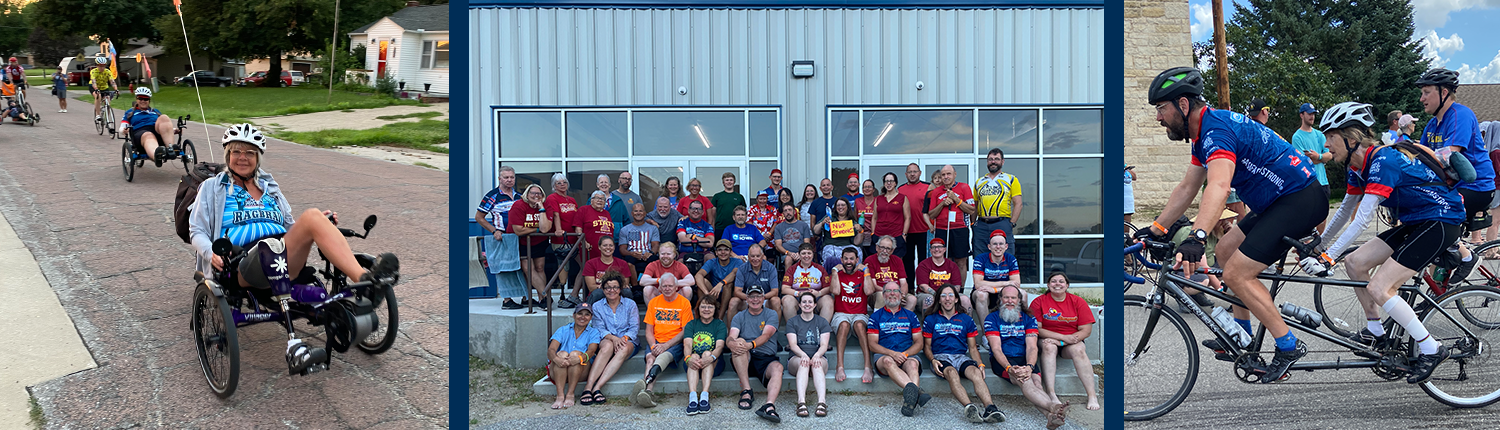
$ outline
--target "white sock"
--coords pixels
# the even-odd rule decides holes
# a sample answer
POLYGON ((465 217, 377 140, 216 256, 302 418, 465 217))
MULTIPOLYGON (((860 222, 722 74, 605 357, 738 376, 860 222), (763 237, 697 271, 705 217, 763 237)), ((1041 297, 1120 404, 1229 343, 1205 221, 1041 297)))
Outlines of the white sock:
POLYGON ((709 399, 709 395, 708 391, 704 390, 706 391, 701 392, 699 396, 699 400, 702 401, 706 401, 709 399))
POLYGON ((1378 336, 1382 336, 1385 334, 1383 326, 1380 320, 1367 320, 1367 328, 1373 335, 1378 336))
POLYGON ((1425 327, 1419 322, 1413 309, 1399 297, 1393 296, 1382 305, 1386 312, 1411 335, 1413 339, 1417 339, 1422 354, 1426 355, 1435 354, 1441 344, 1431 337, 1425 327))
POLYGON ((697 392, 690 392, 690 403, 694 403, 699 401, 697 392))
POLYGON ((1471 252, 1469 255, 1461 258, 1462 263, 1463 262, 1468 262, 1472 261, 1473 255, 1471 252))

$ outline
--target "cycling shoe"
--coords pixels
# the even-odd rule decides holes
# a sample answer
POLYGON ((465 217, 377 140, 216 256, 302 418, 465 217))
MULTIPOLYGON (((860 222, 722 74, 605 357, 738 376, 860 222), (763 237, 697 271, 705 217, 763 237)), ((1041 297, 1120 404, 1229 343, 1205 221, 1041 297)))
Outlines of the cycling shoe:
POLYGON ((327 369, 328 354, 325 349, 310 346, 300 340, 289 340, 286 358, 289 368, 289 374, 299 374, 306 375, 327 369))
POLYGON ((163 161, 167 153, 166 148, 162 146, 158 146, 155 151, 153 161, 156 167, 160 167, 163 165, 163 161))
POLYGON ((1372 347, 1385 339, 1385 335, 1379 336, 1375 336, 1368 328, 1364 328, 1357 333, 1349 336, 1347 339, 1354 343, 1366 346, 1372 347))
POLYGON ((1261 383, 1269 383, 1279 381, 1288 370, 1291 365, 1308 353, 1304 342, 1298 340, 1295 348, 1291 350, 1285 351, 1278 350, 1270 364, 1265 368, 1266 372, 1261 378, 1261 383))
POLYGON ((1415 361, 1411 368, 1411 375, 1407 378, 1407 382, 1413 384, 1423 383, 1431 377, 1436 366, 1447 359, 1450 354, 1447 348, 1440 346, 1437 353, 1433 354, 1421 354, 1415 361))
POLYGON ((1201 342, 1203 346, 1215 352, 1215 359, 1228 362, 1233 362, 1235 361, 1234 357, 1228 354, 1226 349, 1219 343, 1218 339, 1208 339, 1201 342))
POLYGON ((372 267, 358 280, 361 282, 371 281, 388 285, 394 285, 399 279, 399 260, 394 253, 382 253, 376 259, 372 267))

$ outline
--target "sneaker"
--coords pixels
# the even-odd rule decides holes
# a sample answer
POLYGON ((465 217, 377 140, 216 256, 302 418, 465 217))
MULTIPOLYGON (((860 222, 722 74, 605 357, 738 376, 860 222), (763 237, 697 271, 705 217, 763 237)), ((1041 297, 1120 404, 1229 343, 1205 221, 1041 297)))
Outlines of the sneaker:
MULTIPOLYGON (((359 279, 360 282, 370 281, 390 285, 394 285, 399 279, 399 270, 400 264, 398 259, 395 254, 389 252, 380 254, 370 268, 359 279)), ((506 299, 507 303, 512 303, 510 299, 506 299)))
POLYGON ((908 383, 903 389, 903 404, 901 408, 901 413, 903 416, 910 417, 914 416, 916 405, 920 392, 917 386, 912 383, 908 383))
POLYGON ((710 412, 711 408, 709 400, 705 398, 706 399, 702 399, 698 402, 699 408, 699 413, 701 414, 710 412))
POLYGON ((1215 359, 1228 362, 1234 362, 1234 357, 1227 353, 1227 349, 1223 347, 1217 339, 1208 339, 1201 342, 1203 346, 1215 352, 1215 359))
POLYGON ((687 415, 698 415, 700 412, 699 406, 699 402, 695 401, 690 401, 690 402, 686 409, 687 415))
POLYGON ((931 395, 920 391, 922 390, 918 389, 919 393, 917 403, 917 407, 925 407, 930 401, 932 397, 931 395))
POLYGON ((1449 273, 1447 285, 1455 285, 1467 278, 1480 259, 1478 255, 1471 254, 1470 260, 1466 262, 1461 261, 1458 266, 1449 273))
POLYGON ((1209 299, 1205 293, 1200 293, 1190 296, 1195 302, 1199 306, 1205 307, 1214 305, 1210 298, 1209 299))
POLYGON ((983 412, 977 404, 971 403, 964 406, 963 411, 963 415, 969 422, 976 423, 981 423, 985 421, 981 414, 983 412))
POLYGON ((565 309, 573 309, 578 305, 570 298, 565 296, 558 301, 558 308, 565 309))
POLYGON ((551 309, 553 300, 549 297, 547 297, 539 301, 537 306, 545 310, 551 309))
POLYGON ((645 390, 639 394, 637 399, 642 407, 647 408, 653 408, 658 405, 654 399, 655 394, 649 390, 645 390))
POLYGON ((1411 368, 1411 375, 1407 378, 1407 382, 1413 384, 1418 384, 1427 381, 1431 376, 1437 365, 1444 361, 1449 357, 1450 353, 1446 347, 1439 346, 1438 352, 1434 354, 1423 354, 1418 357, 1411 368))
POLYGON ((1299 339, 1294 349, 1286 351, 1278 350, 1269 365, 1265 368, 1266 372, 1261 378, 1261 383, 1271 383, 1280 380, 1282 376, 1287 373, 1290 366, 1308 353, 1304 342, 1299 339))
POLYGON ((161 167, 166 156, 166 147, 158 146, 155 150, 153 160, 152 160, 156 167, 161 167))
POLYGON ((535 307, 538 303, 534 300, 532 300, 529 296, 523 298, 520 303, 522 307, 535 307))
POLYGON ((326 350, 322 348, 311 347, 300 340, 293 340, 289 342, 286 358, 289 368, 289 374, 306 374, 317 371, 316 367, 321 364, 327 361, 328 356, 326 350))
POLYGON ((984 421, 987 423, 994 423, 1003 422, 1006 420, 1006 416, 1000 411, 996 405, 991 404, 986 407, 983 413, 984 421))
POLYGON ((56 112, 61 113, 65 113, 68 111, 65 109, 60 109, 56 112))
POLYGON ((516 310, 524 308, 524 306, 508 298, 502 303, 502 309, 507 310, 516 310))

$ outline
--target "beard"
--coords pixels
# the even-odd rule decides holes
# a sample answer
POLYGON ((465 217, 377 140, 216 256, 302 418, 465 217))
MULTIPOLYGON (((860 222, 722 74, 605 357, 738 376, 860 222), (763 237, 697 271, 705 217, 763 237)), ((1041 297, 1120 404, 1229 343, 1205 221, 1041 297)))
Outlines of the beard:
POLYGON ((992 174, 1000 171, 1002 167, 998 164, 992 163, 988 164, 987 165, 988 172, 992 174))
POLYGON ((1003 307, 999 310, 1001 319, 1008 323, 1015 323, 1019 321, 1021 317, 1021 314, 1018 308, 1006 306, 1008 307, 1003 307))
POLYGON ((1183 133, 1180 126, 1175 126, 1162 121, 1162 125, 1167 128, 1167 135, 1169 140, 1176 141, 1182 141, 1186 140, 1186 136, 1183 133))

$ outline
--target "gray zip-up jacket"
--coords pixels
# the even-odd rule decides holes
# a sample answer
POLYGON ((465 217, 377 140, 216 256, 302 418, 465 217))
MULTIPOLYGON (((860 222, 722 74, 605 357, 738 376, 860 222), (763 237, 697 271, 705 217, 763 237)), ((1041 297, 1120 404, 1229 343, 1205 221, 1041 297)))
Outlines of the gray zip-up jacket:
MULTIPOLYGON (((212 242, 222 236, 222 219, 227 197, 232 185, 227 170, 205 180, 200 184, 197 196, 189 215, 191 240, 197 255, 196 270, 201 271, 206 275, 212 275, 212 242)), ((279 186, 268 172, 260 169, 256 178, 258 186, 266 193, 273 196, 283 216, 285 229, 290 230, 295 220, 296 214, 292 212, 289 204, 281 192, 279 186)))

